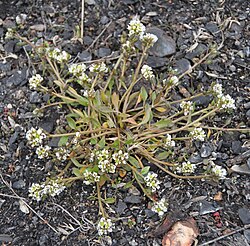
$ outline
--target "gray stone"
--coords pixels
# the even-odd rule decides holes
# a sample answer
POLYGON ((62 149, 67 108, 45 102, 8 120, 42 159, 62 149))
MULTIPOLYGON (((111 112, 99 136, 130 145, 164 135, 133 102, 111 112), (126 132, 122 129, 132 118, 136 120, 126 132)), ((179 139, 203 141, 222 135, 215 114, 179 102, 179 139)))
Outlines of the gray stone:
POLYGON ((147 61, 147 63, 150 67, 155 68, 159 68, 164 66, 165 65, 166 65, 168 59, 167 58, 152 56, 148 56, 147 61))
POLYGON ((213 34, 219 31, 219 29, 216 23, 214 22, 210 22, 206 24, 205 27, 209 32, 213 34))
POLYGON ((79 60, 83 62, 87 61, 91 61, 92 59, 92 54, 91 53, 87 51, 84 51, 78 54, 78 56, 79 60))
POLYGON ((189 161, 194 164, 196 164, 203 161, 203 160, 199 154, 194 154, 190 156, 188 160, 189 161))
POLYGON ((108 23, 109 22, 109 18, 106 16, 102 16, 100 20, 100 23, 104 25, 108 23))
POLYGON ((147 29, 147 32, 155 35, 158 37, 158 41, 155 43, 153 47, 149 49, 149 54, 155 56, 159 57, 163 57, 171 55, 175 53, 176 51, 176 44, 174 40, 170 37, 166 35, 164 31, 156 27, 152 27, 147 29))
POLYGON ((247 118, 250 118, 250 108, 246 113, 247 118))
POLYGON ((95 0, 85 0, 85 2, 89 5, 95 5, 96 4, 95 0))
POLYGON ((212 148, 207 144, 203 144, 200 150, 200 154, 202 158, 205 158, 210 156, 212 152, 212 148))
POLYGON ((125 210, 126 208, 127 210, 127 206, 126 203, 120 200, 119 200, 117 205, 116 212, 121 215, 125 210))
POLYGON ((244 235, 248 242, 249 244, 250 242, 250 229, 246 229, 248 230, 244 230, 244 235))
POLYGON ((110 55, 111 53, 111 49, 104 47, 102 47, 97 50, 97 54, 96 55, 100 58, 102 58, 110 55))
POLYGON ((14 144, 17 139, 19 135, 19 134, 16 130, 13 135, 12 133, 12 135, 9 140, 8 144, 9 146, 13 144, 14 144))
POLYGON ((204 215, 206 214, 215 212, 219 210, 221 208, 217 206, 216 205, 211 203, 207 201, 202 201, 200 204, 200 212, 199 210, 200 215, 204 215))
POLYGON ((30 95, 29 101, 32 103, 40 103, 41 101, 41 96, 37 91, 33 91, 30 95))
POLYGON ((17 42, 16 40, 9 40, 11 41, 7 41, 4 45, 4 50, 8 53, 14 53, 15 46, 17 42))
POLYGON ((213 99, 214 98, 210 95, 202 96, 204 95, 197 97, 193 99, 192 98, 192 103, 193 101, 196 105, 197 106, 203 106, 207 107, 209 104, 213 99))
POLYGON ((92 44, 93 40, 90 36, 84 36, 83 39, 84 44, 88 46, 91 44, 92 44))
POLYGON ((17 86, 21 86, 28 82, 27 81, 26 74, 27 70, 26 68, 15 72, 14 73, 14 74, 5 80, 5 82, 7 86, 8 87, 17 86))
POLYGON ((245 102, 244 106, 246 109, 250 109, 250 102, 246 103, 245 102))
POLYGON ((199 44, 193 51, 187 53, 185 57, 188 59, 192 60, 194 58, 199 56, 204 53, 208 50, 207 46, 203 44, 199 44))
POLYGON ((17 180, 19 181, 15 181, 12 185, 12 188, 17 189, 21 189, 25 187, 26 183, 25 184, 24 180, 17 180))
POLYGON ((141 203, 142 198, 140 196, 130 195, 128 196, 124 199, 125 204, 126 203, 136 204, 141 203))
POLYGON ((234 141, 233 140, 232 145, 231 149, 232 147, 232 152, 235 154, 240 154, 242 150, 242 145, 241 141, 234 141))
POLYGON ((0 210, 2 206, 6 200, 2 199, 0 199, 0 210))
POLYGON ((190 64, 189 60, 188 60, 184 58, 179 60, 178 60, 175 65, 174 68, 175 69, 177 69, 178 74, 181 74, 187 71, 191 68, 191 64, 190 64))
POLYGON ((155 214, 156 216, 156 213, 150 209, 145 209, 145 213, 146 217, 150 218, 154 216, 155 214))
POLYGON ((5 62, 1 62, 0 65, 0 71, 2 72, 6 72, 11 70, 11 64, 8 62, 3 63, 5 62))
POLYGON ((248 158, 247 163, 248 168, 250 169, 250 158, 248 158))
POLYGON ((243 224, 246 225, 250 224, 250 210, 246 208, 240 208, 238 211, 239 217, 243 224))

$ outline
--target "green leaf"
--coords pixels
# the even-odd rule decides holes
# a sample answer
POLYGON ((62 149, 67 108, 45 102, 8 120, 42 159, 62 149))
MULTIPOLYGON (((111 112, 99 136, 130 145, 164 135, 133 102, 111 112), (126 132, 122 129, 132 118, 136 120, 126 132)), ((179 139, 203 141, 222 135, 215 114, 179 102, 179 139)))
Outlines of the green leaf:
POLYGON ((96 138, 92 138, 90 141, 91 144, 93 145, 97 144, 97 139, 96 138))
POLYGON ((144 102, 145 102, 148 97, 148 94, 144 86, 143 86, 140 91, 140 95, 144 102))
POLYGON ((108 204, 112 204, 116 202, 116 198, 112 197, 108 198, 107 198, 103 201, 108 204))
POLYGON ((139 125, 145 124, 149 122, 152 118, 152 113, 151 108, 149 104, 146 104, 145 107, 145 113, 143 118, 140 124, 139 125))
POLYGON ((106 143, 105 139, 104 135, 98 143, 98 147, 99 145, 100 149, 103 149, 104 148, 106 143))
POLYGON ((153 104, 154 106, 154 102, 156 98, 156 92, 154 91, 151 95, 152 106, 153 104))
POLYGON ((71 127, 69 128, 76 129, 76 124, 74 120, 70 117, 66 117, 68 124, 68 125, 71 127))
POLYGON ((76 115, 81 118, 84 119, 88 116, 84 115, 85 111, 82 112, 82 111, 79 110, 78 109, 72 109, 75 112, 76 115), (83 113, 84 112, 84 113, 83 113))
POLYGON ((127 183, 126 184, 123 188, 126 189, 131 188, 133 186, 133 182, 135 181, 132 180, 127 183))
POLYGON ((162 119, 160 120, 154 124, 152 125, 155 126, 158 128, 162 128, 171 127, 173 125, 172 120, 168 119, 162 119))
POLYGON ((87 98, 82 97, 78 97, 80 98, 77 98, 77 100, 79 103, 80 104, 84 106, 88 106, 89 102, 87 98))
POLYGON ((76 177, 81 177, 82 176, 80 170, 81 169, 75 168, 72 169, 73 175, 74 173, 76 177))
POLYGON ((141 171, 141 174, 144 175, 145 175, 149 172, 150 166, 148 166, 144 167, 141 171))
POLYGON ((71 158, 71 160, 74 164, 74 165, 78 167, 82 167, 85 165, 83 165, 78 162, 79 161, 74 158, 71 158))
POLYGON ((107 106, 102 105, 102 106, 95 107, 97 108, 95 109, 101 113, 110 113, 115 112, 113 109, 107 106))
POLYGON ((161 152, 155 157, 159 160, 164 160, 168 158, 171 153, 170 151, 164 151, 162 152, 161 152))
POLYGON ((114 105, 115 110, 118 112, 119 110, 119 96, 115 91, 112 95, 112 96, 111 100, 113 105, 114 105))
POLYGON ((64 146, 65 146, 68 141, 69 136, 68 138, 68 136, 64 136, 62 137, 61 137, 58 143, 58 145, 59 147, 64 146))
POLYGON ((137 168, 141 168, 140 167, 138 160, 132 156, 131 157, 130 155, 128 160, 130 164, 137 168))

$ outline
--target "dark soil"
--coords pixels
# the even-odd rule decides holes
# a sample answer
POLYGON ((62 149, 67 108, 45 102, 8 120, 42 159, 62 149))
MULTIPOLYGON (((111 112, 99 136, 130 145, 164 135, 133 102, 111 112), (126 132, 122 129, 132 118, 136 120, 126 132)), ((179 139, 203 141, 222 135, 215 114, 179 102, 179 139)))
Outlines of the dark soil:
MULTIPOLYGON (((43 118, 37 118, 32 113, 34 109, 46 104, 49 96, 30 90, 27 83, 33 69, 25 52, 31 47, 17 45, 17 41, 3 39, 8 28, 16 27, 16 17, 24 13, 28 16, 18 31, 23 36, 56 42, 73 56, 78 56, 79 60, 88 62, 97 59, 115 57, 119 48, 120 36, 133 16, 138 15, 147 27, 155 26, 165 31, 176 42, 176 52, 170 57, 150 57, 151 63, 161 71, 166 71, 168 65, 184 70, 194 63, 212 45, 216 44, 220 48, 216 57, 210 62, 197 67, 191 76, 185 76, 179 89, 185 89, 192 93, 192 88, 206 89, 213 80, 222 83, 225 89, 236 101, 237 110, 231 115, 219 115, 209 122, 210 125, 232 127, 249 126, 250 114, 250 9, 248 0, 219 1, 211 0, 160 0, 156 1, 146 0, 85 0, 84 43, 73 41, 75 26, 80 23, 81 1, 59 1, 23 0, 13 1, 1 0, 0 5, 0 118, 1 125, 0 138, 0 242, 4 245, 130 245, 161 245, 161 236, 155 238, 147 237, 160 223, 160 219, 148 207, 148 201, 137 188, 118 191, 112 186, 105 187, 107 196, 116 196, 117 203, 109 206, 108 211, 112 219, 117 220, 116 227, 109 237, 99 240, 94 225, 98 218, 98 203, 88 198, 96 191, 77 183, 58 197, 49 199, 41 203, 32 202, 28 195, 28 188, 34 182, 42 181, 54 169, 51 163, 37 160, 34 151, 28 147, 24 133, 32 126, 40 126, 50 132, 55 128, 62 113, 55 108, 48 110, 43 118), (22 205, 20 210, 20 197, 24 198, 34 211, 22 205), (193 51, 187 51, 190 47, 196 44, 193 51), (44 25, 40 32, 38 24, 44 25), (105 27, 104 34, 98 36, 105 27), (16 54, 8 58, 3 58, 12 54, 16 54)), ((169 204, 169 213, 177 213, 183 218, 194 217, 198 224, 200 234, 197 241, 199 245, 238 229, 250 223, 250 183, 249 179, 250 167, 249 133, 225 132, 214 135, 209 143, 186 147, 188 155, 192 156, 192 161, 205 162, 212 160, 228 169, 234 165, 248 164, 240 174, 230 173, 227 178, 218 184, 204 181, 191 181, 176 180, 159 172, 162 183, 162 188, 158 197, 166 197, 169 204), (216 197, 220 191, 222 195, 221 200, 216 197), (206 151, 205 158, 201 151, 206 151)), ((248 229, 214 242, 209 245, 223 245, 246 246, 250 244, 250 230, 248 229)), ((206 98, 201 98, 199 103, 204 106, 207 102, 206 98)))

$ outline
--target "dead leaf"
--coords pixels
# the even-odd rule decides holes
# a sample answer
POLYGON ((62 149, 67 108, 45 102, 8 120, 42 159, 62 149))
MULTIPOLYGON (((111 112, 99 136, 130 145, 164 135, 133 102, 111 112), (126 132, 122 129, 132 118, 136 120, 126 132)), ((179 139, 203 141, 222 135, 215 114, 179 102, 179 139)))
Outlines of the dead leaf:
POLYGON ((198 235, 199 234, 196 222, 193 218, 186 219, 188 220, 176 222, 172 228, 164 237, 162 241, 162 246, 191 246, 198 235))
POLYGON ((217 201, 222 201, 223 200, 222 193, 223 192, 219 192, 214 196, 214 200, 217 201))

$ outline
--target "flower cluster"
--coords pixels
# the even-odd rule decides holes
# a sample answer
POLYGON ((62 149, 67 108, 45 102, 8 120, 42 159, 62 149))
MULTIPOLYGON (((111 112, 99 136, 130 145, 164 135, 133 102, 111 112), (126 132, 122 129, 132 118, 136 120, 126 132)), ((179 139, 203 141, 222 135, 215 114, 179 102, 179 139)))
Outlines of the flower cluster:
POLYGON ((220 179, 224 179, 226 177, 227 173, 226 169, 225 169, 220 166, 213 164, 211 170, 211 171, 214 175, 220 179))
POLYGON ((46 136, 42 129, 40 128, 39 127, 36 131, 36 129, 32 127, 28 132, 27 130, 26 137, 26 138, 32 147, 39 146, 41 144, 42 144, 43 139, 47 138, 46 137, 46 136))
POLYGON ((150 189, 151 187, 152 192, 154 192, 158 189, 160 188, 160 182, 157 178, 157 174, 153 173, 154 172, 149 172, 145 178, 144 176, 144 180, 146 184, 146 187, 147 185, 150 189))
POLYGON ((76 132, 75 135, 75 136, 72 140, 71 142, 74 144, 77 144, 81 138, 81 133, 80 132, 76 132))
POLYGON ((143 35, 146 29, 144 25, 138 20, 140 19, 134 18, 136 19, 131 20, 127 28, 129 32, 128 36, 137 36, 135 35, 141 36, 143 35))
POLYGON ((58 48, 54 48, 56 49, 50 50, 48 52, 48 56, 56 61, 61 64, 68 62, 71 57, 70 54, 69 55, 66 51, 62 51, 58 48))
POLYGON ((50 149, 51 149, 50 147, 46 145, 47 146, 40 146, 36 149, 36 153, 39 159, 43 159, 47 157, 48 157, 50 149))
POLYGON ((70 150, 69 150, 65 148, 62 147, 55 149, 55 153, 57 160, 62 161, 66 161, 70 154, 70 150))
POLYGON ((147 47, 151 47, 157 42, 158 38, 156 35, 149 33, 147 33, 141 37, 141 40, 142 44, 146 46, 147 47))
POLYGON ((109 151, 105 149, 104 149, 100 151, 96 151, 95 156, 98 162, 98 166, 99 168, 102 172, 115 173, 116 167, 116 166, 111 160, 109 151))
POLYGON ((103 61, 102 63, 92 64, 89 68, 90 72, 97 73, 104 73, 108 72, 108 69, 105 63, 103 61))
POLYGON ((56 179, 58 180, 51 180, 48 182, 47 183, 45 182, 41 184, 35 183, 29 188, 29 196, 38 201, 40 201, 48 196, 52 196, 53 197, 60 194, 66 187, 61 183, 61 179, 56 179))
POLYGON ((95 90, 91 89, 92 90, 84 90, 83 92, 83 96, 87 98, 94 98, 95 96, 95 90))
POLYGON ((196 165, 191 163, 188 160, 187 162, 183 162, 179 168, 179 165, 176 169, 177 172, 182 173, 187 175, 193 173, 195 170, 196 169, 196 165))
POLYGON ((169 78, 169 82, 168 80, 170 86, 177 86, 179 83, 179 78, 177 76, 173 76, 169 78))
POLYGON ((166 211, 167 213, 168 208, 168 204, 165 199, 166 198, 163 198, 159 201, 154 203, 154 204, 151 209, 151 210, 157 213, 159 213, 157 214, 161 217, 163 216, 166 211))
POLYGON ((86 65, 82 63, 80 64, 73 64, 69 66, 69 72, 75 76, 78 77, 82 75, 86 70, 86 65))
POLYGON ((129 40, 128 40, 123 44, 122 45, 122 49, 125 54, 131 54, 135 52, 135 48, 129 40))
POLYGON ((83 176, 85 180, 82 182, 86 184, 86 185, 90 185, 92 183, 99 182, 100 180, 100 176, 95 172, 93 172, 86 170, 85 171, 83 174, 83 176))
POLYGON ((112 159, 113 159, 116 165, 127 164, 127 161, 129 157, 129 154, 127 153, 123 153, 122 149, 121 151, 120 149, 119 151, 115 153, 112 155, 112 159))
POLYGON ((201 128, 194 128, 189 134, 190 137, 194 140, 204 141, 206 136, 205 131, 201 128))
POLYGON ((173 141, 171 135, 169 134, 164 135, 166 136, 166 138, 164 142, 164 146, 168 148, 169 147, 174 147, 175 145, 175 141, 173 141))
POLYGON ((222 91, 222 85, 217 83, 212 83, 211 88, 212 93, 216 96, 219 96, 223 94, 222 91))
POLYGON ((222 110, 232 109, 236 109, 235 102, 235 100, 229 95, 220 95, 219 97, 218 95, 217 106, 218 108, 222 110))
POLYGON ((147 65, 143 65, 141 69, 141 72, 143 77, 148 80, 149 79, 155 78, 154 77, 154 75, 151 67, 147 65))
POLYGON ((109 219, 102 217, 99 222, 97 226, 98 234, 101 235, 99 236, 106 235, 110 232, 112 232, 113 226, 112 221, 111 223, 111 219, 109 219))
POLYGON ((185 116, 189 114, 194 110, 193 103, 190 101, 182 101, 180 105, 180 106, 183 111, 185 116))
POLYGON ((35 75, 33 75, 29 80, 29 85, 31 89, 35 89, 38 88, 43 80, 43 77, 41 75, 37 74, 35 75))
POLYGON ((5 35, 5 39, 10 39, 14 38, 14 34, 15 34, 14 30, 11 28, 7 28, 7 31, 5 35))

